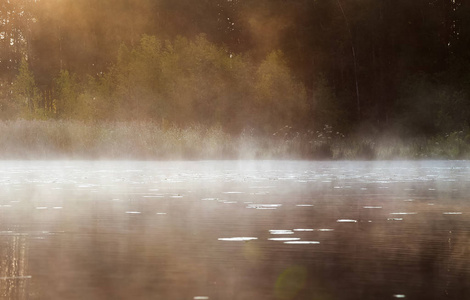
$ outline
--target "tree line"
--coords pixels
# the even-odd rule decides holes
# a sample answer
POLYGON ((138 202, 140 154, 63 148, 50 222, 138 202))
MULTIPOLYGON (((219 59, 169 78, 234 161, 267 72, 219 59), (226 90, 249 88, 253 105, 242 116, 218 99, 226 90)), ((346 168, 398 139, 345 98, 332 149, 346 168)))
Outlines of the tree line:
POLYGON ((285 125, 304 128, 322 128, 326 123, 345 132, 361 127, 377 130, 392 128, 409 135, 430 135, 466 128, 470 119, 469 53, 470 39, 470 4, 460 0, 409 1, 405 0, 291 0, 208 0, 202 1, 180 0, 7 0, 0 4, 0 117, 53 118, 96 120, 124 120, 147 119, 183 125, 192 123, 221 124, 229 131, 238 131, 247 126, 270 132, 285 125))

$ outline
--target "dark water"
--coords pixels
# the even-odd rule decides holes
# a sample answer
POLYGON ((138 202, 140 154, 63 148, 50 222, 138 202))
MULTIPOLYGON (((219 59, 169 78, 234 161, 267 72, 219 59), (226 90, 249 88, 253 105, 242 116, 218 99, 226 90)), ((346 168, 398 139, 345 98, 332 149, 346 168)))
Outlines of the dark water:
POLYGON ((470 163, 465 161, 409 162, 294 162, 287 161, 232 162, 0 162, 0 299, 325 299, 470 299, 470 163))

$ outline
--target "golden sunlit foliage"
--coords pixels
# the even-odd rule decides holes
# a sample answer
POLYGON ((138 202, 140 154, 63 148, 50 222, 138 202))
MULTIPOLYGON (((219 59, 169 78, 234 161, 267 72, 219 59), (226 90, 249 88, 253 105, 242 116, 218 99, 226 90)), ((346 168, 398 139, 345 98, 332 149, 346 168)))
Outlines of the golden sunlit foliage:
MULTIPOLYGON (((284 125, 295 126, 304 122, 309 108, 307 103, 306 92, 302 85, 294 79, 280 51, 272 53, 257 66, 248 56, 230 54, 227 50, 208 41, 203 34, 192 40, 180 36, 173 41, 163 41, 154 36, 143 36, 139 43, 133 49, 123 45, 119 49, 117 59, 108 72, 97 76, 90 76, 80 81, 76 75, 63 70, 56 76, 53 104, 48 110, 55 118, 85 120, 146 120, 163 121, 184 126, 191 124, 204 124, 210 126, 219 124, 229 131, 240 131, 247 126, 253 126, 267 132, 273 132, 284 125)), ((33 77, 25 60, 16 84, 23 86, 29 93, 28 99, 32 99, 32 94, 35 87, 33 77)), ((24 101, 24 105, 31 106, 34 100, 24 101)), ((26 96, 26 91, 18 94, 26 96)))

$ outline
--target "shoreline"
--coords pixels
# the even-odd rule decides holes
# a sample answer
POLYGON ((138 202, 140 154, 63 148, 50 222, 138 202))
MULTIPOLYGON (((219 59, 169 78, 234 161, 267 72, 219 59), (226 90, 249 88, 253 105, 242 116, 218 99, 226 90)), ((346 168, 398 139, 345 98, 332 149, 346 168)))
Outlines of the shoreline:
POLYGON ((470 136, 465 131, 442 136, 423 138, 401 138, 397 136, 386 136, 366 137, 352 136, 348 137, 309 132, 292 132, 280 135, 257 134, 252 130, 247 129, 238 134, 229 134, 219 126, 206 127, 198 124, 184 128, 173 126, 165 126, 152 122, 135 121, 90 123, 78 121, 54 120, 20 120, 0 121, 0 160, 140 160, 144 161, 177 160, 199 161, 204 160, 294 160, 317 161, 350 161, 445 160, 470 160, 470 136))

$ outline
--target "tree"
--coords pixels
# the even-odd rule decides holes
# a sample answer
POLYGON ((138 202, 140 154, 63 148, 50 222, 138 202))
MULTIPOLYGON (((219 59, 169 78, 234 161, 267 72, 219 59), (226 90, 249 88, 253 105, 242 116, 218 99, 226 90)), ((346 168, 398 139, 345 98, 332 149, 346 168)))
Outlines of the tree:
POLYGON ((34 76, 29 67, 26 59, 22 58, 19 69, 19 72, 15 79, 13 86, 14 95, 18 104, 22 109, 24 114, 31 116, 33 116, 41 110, 39 103, 40 98, 38 89, 35 82, 34 76))

